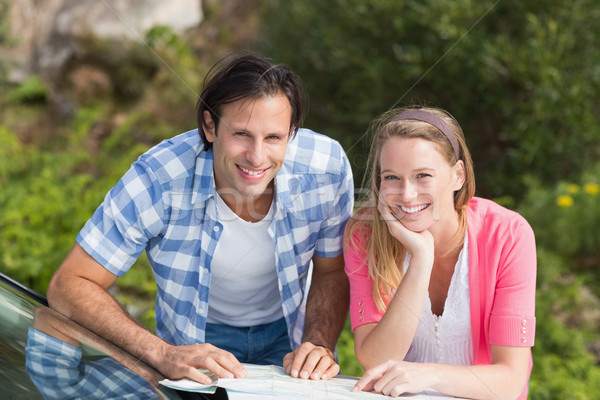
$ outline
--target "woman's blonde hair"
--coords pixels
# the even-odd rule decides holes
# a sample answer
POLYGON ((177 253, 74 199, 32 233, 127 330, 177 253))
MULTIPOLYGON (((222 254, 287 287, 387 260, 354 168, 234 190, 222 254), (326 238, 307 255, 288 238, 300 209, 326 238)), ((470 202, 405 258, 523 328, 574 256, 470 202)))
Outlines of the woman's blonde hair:
POLYGON ((466 231, 466 209, 475 192, 475 181, 472 160, 466 144, 463 132, 459 124, 448 112, 437 108, 419 107, 390 110, 373 121, 369 129, 372 137, 372 141, 363 188, 368 188, 368 197, 358 209, 346 227, 345 242, 346 246, 353 246, 356 250, 366 249, 366 261, 370 277, 373 281, 373 298, 380 312, 385 310, 403 276, 403 264, 407 250, 389 232, 386 222, 382 219, 377 207, 381 182, 380 157, 382 147, 391 137, 418 138, 432 142, 451 166, 461 159, 464 164, 465 180, 461 188, 454 193, 454 204, 459 216, 460 226, 456 236, 455 248, 463 243, 466 231), (430 114, 432 119, 440 118, 454 134, 458 143, 458 157, 449 138, 433 125, 422 120, 409 119, 393 120, 399 115, 411 110, 418 110, 430 114), (353 239, 357 233, 358 240, 353 239))

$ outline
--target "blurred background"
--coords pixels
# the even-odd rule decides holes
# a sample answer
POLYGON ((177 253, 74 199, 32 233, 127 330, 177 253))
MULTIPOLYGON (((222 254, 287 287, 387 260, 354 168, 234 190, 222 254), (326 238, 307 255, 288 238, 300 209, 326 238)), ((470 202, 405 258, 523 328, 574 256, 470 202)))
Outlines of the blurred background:
MULTIPOLYGON (((75 236, 109 190, 140 154, 161 140, 195 128, 195 103, 206 71, 218 58, 236 49, 253 49, 290 66, 302 77, 311 99, 305 126, 340 140, 354 169, 356 188, 361 188, 369 141, 365 134, 370 120, 390 108, 414 103, 445 108, 461 123, 476 164, 477 195, 490 198, 524 215, 535 229, 538 253, 537 332, 530 391, 532 399, 600 399, 600 75, 600 4, 595 0, 554 1, 550 0, 405 0, 316 0, 179 0, 175 2, 152 0, 0 0, 0 271, 44 294, 49 280, 74 243, 75 236)), ((142 258, 111 290, 131 314, 153 329, 154 280, 146 259, 142 258)), ((347 326, 337 346, 344 375, 360 375, 363 371, 354 358, 352 334, 347 326)))

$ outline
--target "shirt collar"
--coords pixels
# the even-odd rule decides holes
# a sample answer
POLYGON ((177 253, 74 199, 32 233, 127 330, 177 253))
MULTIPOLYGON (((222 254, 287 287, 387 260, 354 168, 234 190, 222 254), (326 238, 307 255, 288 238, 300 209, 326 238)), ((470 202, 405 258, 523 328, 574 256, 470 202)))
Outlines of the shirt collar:
POLYGON ((195 172, 193 177, 192 196, 191 202, 194 204, 204 202, 209 198, 214 196, 216 194, 213 167, 213 152, 212 148, 207 150, 201 150, 198 154, 196 158, 195 172))

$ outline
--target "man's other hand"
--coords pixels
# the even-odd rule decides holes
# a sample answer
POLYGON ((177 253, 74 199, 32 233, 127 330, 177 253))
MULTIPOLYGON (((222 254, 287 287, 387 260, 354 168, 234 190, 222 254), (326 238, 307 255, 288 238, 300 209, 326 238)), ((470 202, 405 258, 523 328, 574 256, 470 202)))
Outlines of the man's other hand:
POLYGON ((326 380, 338 374, 340 370, 339 366, 336 362, 333 354, 331 350, 323 346, 317 346, 309 342, 304 342, 302 345, 286 355, 283 361, 283 366, 287 374, 296 378, 318 380, 326 380))

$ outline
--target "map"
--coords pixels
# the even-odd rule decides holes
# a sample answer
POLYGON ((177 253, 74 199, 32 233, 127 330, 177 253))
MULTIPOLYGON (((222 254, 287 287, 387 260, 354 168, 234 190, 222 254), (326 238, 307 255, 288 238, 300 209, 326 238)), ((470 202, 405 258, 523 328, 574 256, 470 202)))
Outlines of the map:
MULTIPOLYGON (((249 376, 245 379, 227 379, 211 377, 214 383, 210 385, 203 385, 197 382, 186 379, 174 380, 163 379, 159 384, 173 389, 193 392, 214 393, 217 386, 226 389, 230 400, 244 400, 272 398, 281 398, 293 400, 310 399, 328 400, 347 399, 390 399, 390 397, 368 392, 353 393, 352 389, 358 378, 345 376, 337 376, 331 379, 317 381, 292 378, 279 366, 267 366, 244 364, 249 376)), ((419 400, 431 399, 438 400, 455 398, 446 396, 435 391, 426 391, 418 394, 402 396, 410 399, 419 400)))

